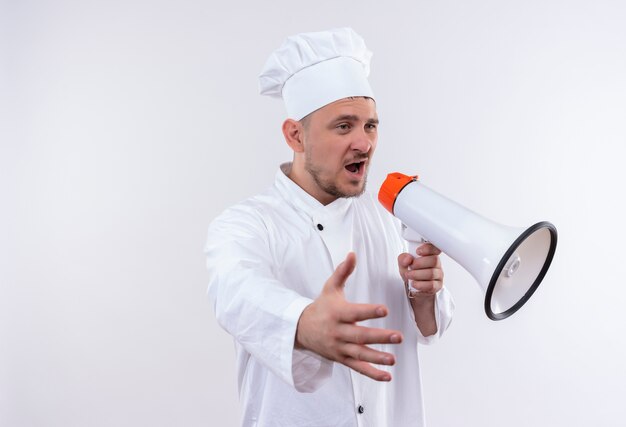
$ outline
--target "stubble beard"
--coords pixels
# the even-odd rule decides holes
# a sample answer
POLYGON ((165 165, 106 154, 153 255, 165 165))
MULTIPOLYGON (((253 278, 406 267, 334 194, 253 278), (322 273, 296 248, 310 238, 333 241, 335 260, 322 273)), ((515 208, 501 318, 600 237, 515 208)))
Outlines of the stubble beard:
MULTIPOLYGON (((335 183, 322 178, 322 173, 319 168, 315 167, 312 162, 310 152, 306 151, 305 154, 305 169, 311 176, 319 188, 327 194, 337 198, 346 198, 357 197, 363 194, 365 191, 367 183, 367 171, 365 171, 362 187, 356 191, 348 193, 341 191, 335 183)), ((354 179, 353 183, 358 185, 358 181, 354 179)))

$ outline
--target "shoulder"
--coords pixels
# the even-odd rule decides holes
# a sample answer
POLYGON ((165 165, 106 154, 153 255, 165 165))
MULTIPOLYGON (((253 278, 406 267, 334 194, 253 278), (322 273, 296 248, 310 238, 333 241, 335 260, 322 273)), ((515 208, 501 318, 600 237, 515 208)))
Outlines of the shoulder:
POLYGON ((237 229, 256 229, 260 231, 266 227, 267 219, 278 212, 282 204, 280 198, 275 189, 271 187, 261 193, 241 201, 227 208, 211 221, 208 230, 216 232, 225 228, 230 232, 236 232, 237 229))

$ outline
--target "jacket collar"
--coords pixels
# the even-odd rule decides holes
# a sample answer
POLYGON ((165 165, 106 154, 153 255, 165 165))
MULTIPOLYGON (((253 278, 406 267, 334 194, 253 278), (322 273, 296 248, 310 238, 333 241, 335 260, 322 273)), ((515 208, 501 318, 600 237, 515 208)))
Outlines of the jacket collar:
POLYGON ((282 163, 276 174, 275 185, 278 190, 285 200, 296 209, 304 212, 314 221, 324 218, 330 218, 338 216, 343 216, 352 204, 353 198, 339 198, 327 205, 324 205, 299 186, 287 176, 292 164, 291 162, 282 163))

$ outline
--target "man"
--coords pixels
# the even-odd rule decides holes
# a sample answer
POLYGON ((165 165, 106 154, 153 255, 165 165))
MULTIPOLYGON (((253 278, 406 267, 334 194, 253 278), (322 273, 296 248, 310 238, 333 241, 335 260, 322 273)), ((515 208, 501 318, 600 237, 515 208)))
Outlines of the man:
POLYGON ((300 34, 289 38, 269 59, 260 77, 262 93, 283 98, 289 114, 282 127, 285 140, 294 153, 293 162, 281 165, 272 188, 228 209, 210 224, 206 250, 210 280, 208 292, 220 324, 233 336, 236 344, 238 378, 244 426, 422 426, 424 421, 416 343, 430 343, 443 333, 450 321, 454 305, 443 284, 438 248, 428 244, 419 247, 418 254, 406 254, 398 222, 364 191, 367 174, 378 140, 378 121, 374 96, 367 80, 371 55, 361 38, 348 27, 325 32, 300 34))

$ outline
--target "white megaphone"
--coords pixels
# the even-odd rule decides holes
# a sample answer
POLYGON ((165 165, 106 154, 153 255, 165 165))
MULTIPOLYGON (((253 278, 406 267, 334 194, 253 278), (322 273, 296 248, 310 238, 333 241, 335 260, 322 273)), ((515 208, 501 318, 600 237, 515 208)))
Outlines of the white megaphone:
POLYGON ((502 320, 513 314, 527 302, 542 281, 551 263, 556 249, 557 233, 555 226, 548 222, 540 222, 528 228, 509 227, 493 222, 428 188, 415 177, 396 173, 390 173, 381 186, 378 197, 384 207, 403 222, 409 229, 405 235, 408 240, 418 240, 431 242, 463 267, 475 278, 485 294, 484 308, 488 317, 493 320, 502 320))

